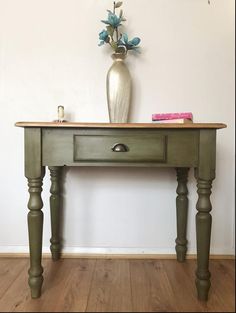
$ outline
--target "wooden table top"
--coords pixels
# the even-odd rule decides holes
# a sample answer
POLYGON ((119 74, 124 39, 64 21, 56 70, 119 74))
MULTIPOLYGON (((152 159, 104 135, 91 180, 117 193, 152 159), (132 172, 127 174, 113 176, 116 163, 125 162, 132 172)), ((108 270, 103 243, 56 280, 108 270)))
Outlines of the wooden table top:
POLYGON ((93 123, 61 122, 17 122, 14 126, 29 128, 29 127, 44 128, 113 128, 111 129, 120 128, 135 128, 140 129, 144 128, 155 129, 222 129, 227 127, 227 125, 220 123, 187 123, 183 124, 169 123, 93 123))

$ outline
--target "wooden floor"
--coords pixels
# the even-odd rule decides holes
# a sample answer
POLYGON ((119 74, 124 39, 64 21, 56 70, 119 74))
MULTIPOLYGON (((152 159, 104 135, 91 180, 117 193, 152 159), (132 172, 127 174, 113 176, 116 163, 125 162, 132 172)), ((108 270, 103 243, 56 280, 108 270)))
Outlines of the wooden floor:
POLYGON ((0 312, 108 312, 235 312, 235 264, 234 260, 213 260, 209 263, 212 274, 212 286, 208 303, 199 302, 196 298, 195 275, 196 261, 189 260, 184 264, 178 263, 174 260, 117 260, 65 259, 55 263, 48 259, 44 260, 43 264, 45 269, 43 291, 42 297, 37 300, 31 300, 27 282, 28 259, 0 259, 0 312))

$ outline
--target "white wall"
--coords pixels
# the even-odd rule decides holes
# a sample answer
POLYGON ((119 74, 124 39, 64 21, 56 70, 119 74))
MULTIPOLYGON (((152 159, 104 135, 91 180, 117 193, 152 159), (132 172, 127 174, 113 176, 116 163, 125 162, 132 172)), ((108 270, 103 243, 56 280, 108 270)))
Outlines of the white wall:
MULTIPOLYGON (((109 49, 98 47, 98 34, 103 27, 99 20, 106 17, 106 11, 113 3, 109 0, 0 0, 0 105, 1 113, 0 134, 1 152, 0 157, 1 189, 0 252, 27 252, 26 204, 28 199, 26 181, 23 170, 23 129, 14 128, 15 121, 51 121, 55 118, 58 105, 64 105, 70 121, 99 122, 108 122, 105 88, 105 77, 111 62, 109 49)), ((228 128, 218 132, 217 163, 217 179, 214 184, 212 197, 213 209, 212 254, 233 254, 234 200, 234 0, 212 0, 211 6, 204 0, 125 0, 124 9, 128 20, 126 24, 130 36, 139 35, 142 39, 143 53, 137 57, 130 56, 128 61, 135 88, 131 122, 150 122, 152 112, 192 111, 196 122, 223 122, 228 124, 228 128)), ((174 253, 175 227, 175 171, 167 169, 69 168, 65 176, 64 205, 65 226, 64 231, 64 244, 66 252, 161 253, 174 253)), ((189 183, 190 197, 188 238, 190 253, 195 253, 195 214, 196 192, 195 181, 191 170, 189 183)), ((45 203, 44 252, 49 250, 50 227, 48 198, 49 180, 47 172, 43 197, 45 203)))

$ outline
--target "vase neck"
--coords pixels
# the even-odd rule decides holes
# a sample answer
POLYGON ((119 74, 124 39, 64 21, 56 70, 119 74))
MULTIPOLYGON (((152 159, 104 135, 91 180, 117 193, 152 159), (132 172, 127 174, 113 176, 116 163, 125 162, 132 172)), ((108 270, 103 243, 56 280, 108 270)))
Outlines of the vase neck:
POLYGON ((124 61, 126 57, 126 54, 120 53, 116 53, 112 54, 112 59, 115 61, 124 61))

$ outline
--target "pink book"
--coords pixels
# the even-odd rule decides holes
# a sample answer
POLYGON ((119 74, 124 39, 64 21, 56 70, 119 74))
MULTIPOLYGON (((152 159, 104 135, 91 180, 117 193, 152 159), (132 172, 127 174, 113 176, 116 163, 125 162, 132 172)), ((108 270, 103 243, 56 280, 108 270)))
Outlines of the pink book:
POLYGON ((161 124, 162 123, 175 123, 180 124, 189 123, 193 123, 193 121, 189 119, 173 119, 169 120, 163 120, 153 121, 153 123, 161 124))
POLYGON ((189 112, 185 113, 170 113, 158 114, 154 114, 152 115, 152 119, 153 121, 164 120, 181 119, 188 119, 192 120, 193 118, 193 114, 189 112))

